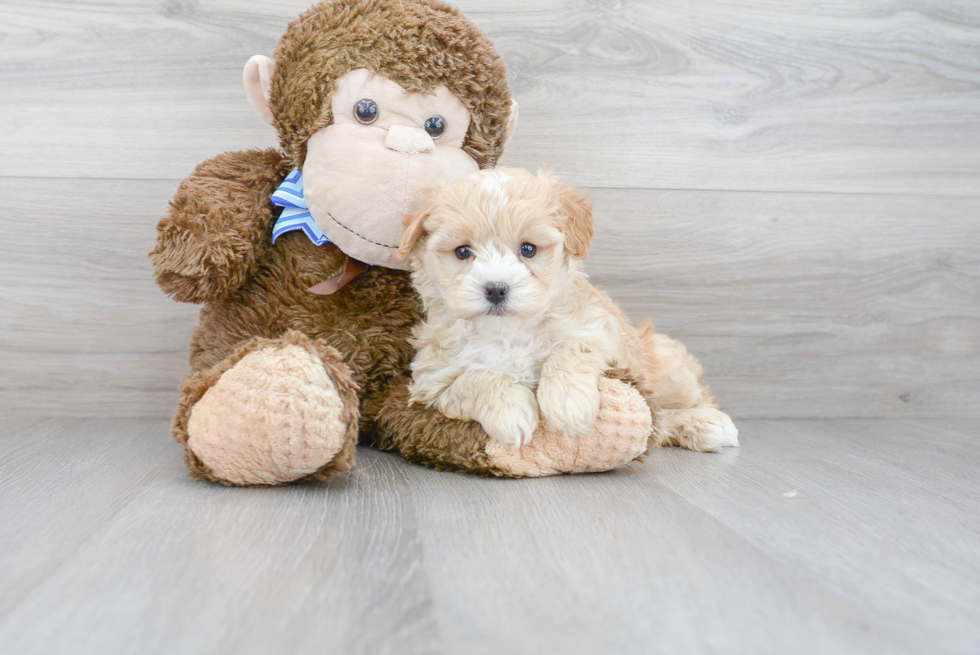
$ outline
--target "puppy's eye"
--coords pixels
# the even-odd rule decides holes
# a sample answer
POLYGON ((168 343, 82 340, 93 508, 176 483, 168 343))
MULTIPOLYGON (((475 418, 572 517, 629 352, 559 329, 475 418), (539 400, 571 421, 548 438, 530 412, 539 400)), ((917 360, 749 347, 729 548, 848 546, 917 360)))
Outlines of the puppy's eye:
POLYGON ((472 249, 468 246, 461 246, 455 249, 455 253, 456 257, 461 260, 466 260, 473 256, 472 249))
POLYGON ((377 103, 370 99, 364 98, 357 102, 354 108, 354 114, 356 119, 361 123, 366 125, 374 123, 379 118, 379 108, 377 103))
POLYGON ((535 245, 528 243, 523 243, 520 248, 520 255, 525 258, 532 258, 536 255, 537 249, 535 245))
POLYGON ((441 116, 437 115, 427 119, 424 125, 424 129, 432 138, 436 138, 444 133, 446 126, 445 119, 441 116))

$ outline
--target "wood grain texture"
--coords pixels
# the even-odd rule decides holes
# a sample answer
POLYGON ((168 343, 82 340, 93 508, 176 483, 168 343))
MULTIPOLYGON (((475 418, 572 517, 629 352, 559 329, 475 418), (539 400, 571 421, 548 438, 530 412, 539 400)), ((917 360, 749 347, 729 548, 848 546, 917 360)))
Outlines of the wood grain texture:
POLYGON ((740 422, 743 448, 711 456, 672 449, 655 450, 642 462, 609 474, 530 480, 485 479, 426 470, 385 454, 361 448, 355 469, 330 483, 274 489, 231 489, 187 479, 164 420, 61 420, 6 422, 0 433, 0 651, 43 653, 383 653, 498 652, 972 653, 980 637, 975 609, 980 601, 980 461, 974 420, 788 420, 740 422))
MULTIPOLYGON (((701 360, 719 397, 735 417, 975 415, 980 404, 980 225, 980 200, 967 197, 902 197, 853 195, 594 190, 598 236, 588 266, 595 282, 609 291, 637 321, 652 315, 660 329, 684 341, 701 360)), ((197 307, 170 302, 154 285, 147 256, 155 237, 155 223, 175 185, 170 181, 0 180, 0 194, 9 196, 8 212, 0 216, 0 231, 20 231, 21 217, 34 212, 34 198, 45 197, 45 233, 0 243, 0 414, 169 416, 175 406, 177 384, 186 371, 187 342, 197 319, 197 307)))
POLYGON ((0 216, 0 233, 21 236, 0 241, 0 414, 33 414, 97 416, 171 415, 177 399, 177 384, 186 373, 188 344, 199 307, 172 302, 156 287, 147 255, 154 245, 156 224, 176 188, 175 182, 68 180, 16 180, 0 178, 0 197, 6 197, 8 210, 0 216), (25 231, 24 217, 38 215, 37 198, 44 198, 42 229, 25 231))
POLYGON ((4 549, 0 555, 0 651, 65 653, 166 652, 196 653, 433 652, 438 640, 411 501, 402 495, 394 458, 367 457, 364 465, 331 486, 252 490, 226 488, 187 480, 178 445, 170 441, 166 422, 143 423, 135 435, 127 422, 40 423, 28 445, 5 458, 2 481, 4 549), (59 462, 75 466, 68 486, 59 471, 59 462), (64 547, 53 553, 50 541, 54 535, 64 547))
POLYGON ((716 193, 597 190, 594 195, 599 236, 587 266, 595 279, 638 320, 651 314, 659 329, 682 340, 699 357, 720 400, 737 415, 757 417, 975 414, 980 400, 980 202, 969 198, 945 197, 924 198, 844 194, 716 193))
MULTIPOLYGON (((685 341, 701 360, 722 402, 737 417, 976 415, 980 410, 980 95, 980 4, 971 1, 819 1, 796 7, 773 1, 715 0, 695 6, 651 0, 463 0, 457 4, 494 38, 508 65, 522 120, 504 163, 532 168, 543 162, 594 193, 600 233, 589 264, 595 278, 637 319, 651 314, 663 330, 685 341)), ((0 415, 167 416, 174 406, 197 308, 168 302, 152 283, 146 253, 177 182, 202 160, 224 150, 274 145, 274 136, 249 107, 241 87, 241 66, 254 53, 270 53, 285 26, 309 1, 164 0, 159 2, 1 0, 0 10, 0 200, 0 415)))
POLYGON ((155 287, 146 255, 175 184, 202 160, 222 151, 275 145, 274 135, 252 112, 241 88, 241 67, 251 54, 270 53, 286 24, 312 0, 71 0, 0 0, 0 357, 0 652, 107 653, 773 652, 975 652, 980 639, 980 496, 976 420, 980 394, 980 4, 969 0, 762 1, 713 0, 695 5, 654 0, 460 0, 457 4, 494 38, 508 65, 522 120, 503 163, 530 168, 546 163, 594 195, 599 234, 588 268, 636 320, 647 314, 698 354, 719 397, 740 423, 742 449, 710 456, 670 449, 612 474, 537 480, 488 480, 429 471, 363 448, 355 469, 330 484, 273 489, 228 489, 189 480, 167 429, 198 308, 172 303, 155 287), (744 420, 748 417, 892 416, 887 420, 744 420), (28 416, 159 416, 156 420, 32 419, 28 416))
MULTIPOLYGON (((978 194, 980 174, 980 5, 971 1, 821 0, 804 4, 718 0, 691 5, 657 1, 595 0, 464 0, 458 3, 495 41, 508 64, 515 94, 522 106, 521 123, 506 162, 528 167, 546 162, 590 187, 978 194)), ((8 0, 0 4, 2 49, 0 122, 7 127, 0 136, 0 175, 180 179, 200 161, 222 150, 273 144, 273 133, 251 112, 241 87, 241 69, 250 54, 269 54, 288 21, 308 5, 307 0, 256 2, 169 0, 151 3, 8 0)))
POLYGON ((179 462, 180 446, 160 438, 159 424, 135 421, 117 421, 110 426, 89 422, 45 420, 29 422, 6 421, 0 441, 0 518, 0 573, 0 616, 6 616, 19 601, 34 590, 38 581, 56 571, 92 538, 101 526, 114 519, 125 506, 163 476, 172 479, 175 462, 179 462), (126 450, 128 444, 140 444, 141 465, 134 467, 121 466, 120 454, 126 450), (30 500, 30 510, 25 512, 24 502, 30 500))

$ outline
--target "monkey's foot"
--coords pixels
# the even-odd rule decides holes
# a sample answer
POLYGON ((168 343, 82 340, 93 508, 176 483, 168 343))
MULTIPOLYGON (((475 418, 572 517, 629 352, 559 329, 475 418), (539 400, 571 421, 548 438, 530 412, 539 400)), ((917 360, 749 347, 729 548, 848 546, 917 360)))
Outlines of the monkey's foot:
POLYGON ((530 443, 518 449, 493 440, 487 442, 486 453, 495 472, 505 476, 524 477, 540 477, 565 473, 581 473, 606 471, 626 465, 636 459, 647 450, 647 442, 653 430, 652 414, 646 402, 635 388, 620 381, 602 377, 599 382, 600 396, 600 408, 598 418, 590 430, 578 437, 569 437, 545 422, 539 425, 530 443))
POLYGON ((357 388, 337 351, 321 342, 312 342, 300 332, 290 331, 277 339, 252 339, 217 366, 189 377, 183 384, 181 405, 174 420, 174 436, 187 445, 185 459, 193 477, 215 481, 228 485, 277 485, 301 479, 325 480, 352 467, 357 439, 358 419, 357 388))

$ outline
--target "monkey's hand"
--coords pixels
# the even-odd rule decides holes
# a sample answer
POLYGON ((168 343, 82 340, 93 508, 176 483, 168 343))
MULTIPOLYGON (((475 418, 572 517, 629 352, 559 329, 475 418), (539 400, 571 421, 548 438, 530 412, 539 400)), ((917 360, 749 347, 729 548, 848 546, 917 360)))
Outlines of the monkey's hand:
POLYGON ((171 203, 168 216, 159 221, 156 247, 150 254, 157 284, 177 301, 199 303, 224 297, 238 288, 255 272, 258 259, 271 245, 271 227, 274 212, 269 198, 292 167, 279 151, 270 149, 224 153, 199 165, 191 175, 184 179, 171 203))

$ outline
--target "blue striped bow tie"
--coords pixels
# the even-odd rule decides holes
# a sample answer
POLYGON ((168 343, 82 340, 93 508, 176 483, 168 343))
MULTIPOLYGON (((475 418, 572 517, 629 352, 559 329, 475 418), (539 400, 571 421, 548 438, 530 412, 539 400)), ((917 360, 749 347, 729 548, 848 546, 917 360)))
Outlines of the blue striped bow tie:
POLYGON ((302 172, 297 168, 292 170, 271 197, 272 204, 283 208, 282 212, 273 229, 272 240, 273 244, 284 233, 294 230, 302 230, 314 244, 319 246, 330 242, 329 238, 325 235, 316 223, 309 210, 307 202, 304 196, 302 172))

